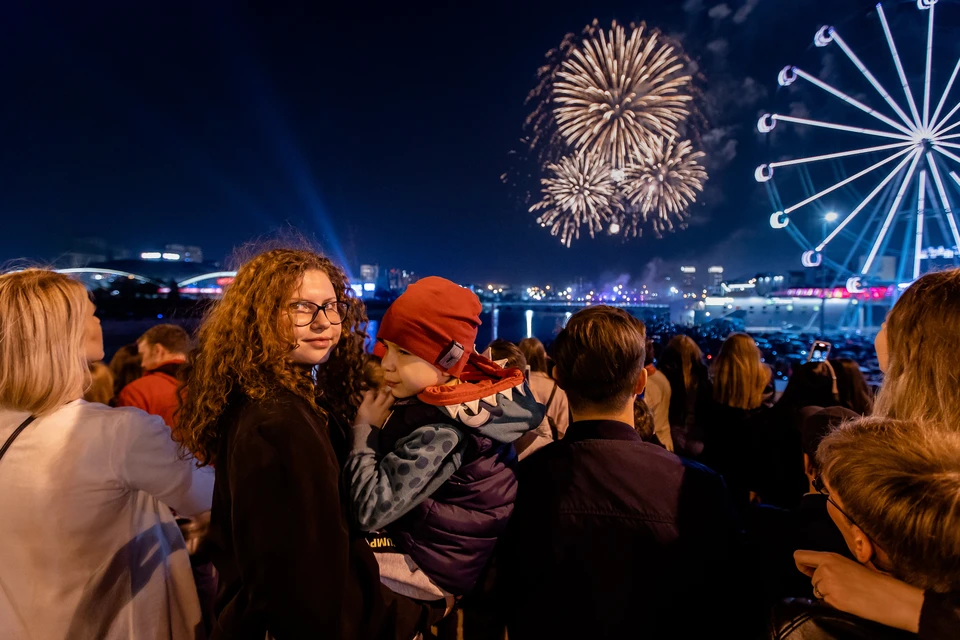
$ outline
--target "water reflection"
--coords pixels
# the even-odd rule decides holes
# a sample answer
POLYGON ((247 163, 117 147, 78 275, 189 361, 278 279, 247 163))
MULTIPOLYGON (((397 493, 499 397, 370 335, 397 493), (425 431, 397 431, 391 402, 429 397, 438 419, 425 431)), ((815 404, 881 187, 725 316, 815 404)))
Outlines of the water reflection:
MULTIPOLYGON (((477 348, 482 349, 493 340, 502 338, 516 343, 527 337, 536 337, 546 343, 551 342, 566 325, 574 311, 556 311, 504 308, 486 308, 481 315, 481 325, 478 332, 477 348)), ((383 313, 372 312, 368 328, 367 348, 371 350, 383 313)), ((635 309, 630 312, 645 320, 649 318, 640 310, 635 309)))

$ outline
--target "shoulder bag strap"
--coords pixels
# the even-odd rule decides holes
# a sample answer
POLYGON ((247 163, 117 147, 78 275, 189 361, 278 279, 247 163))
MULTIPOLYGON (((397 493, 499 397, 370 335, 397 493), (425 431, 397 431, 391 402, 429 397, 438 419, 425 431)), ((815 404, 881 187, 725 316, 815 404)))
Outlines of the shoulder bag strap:
POLYGON ((35 416, 31 415, 22 422, 19 426, 10 436, 0 450, 0 458, 2 458, 14 440, 18 437, 21 432, 35 420, 35 416))

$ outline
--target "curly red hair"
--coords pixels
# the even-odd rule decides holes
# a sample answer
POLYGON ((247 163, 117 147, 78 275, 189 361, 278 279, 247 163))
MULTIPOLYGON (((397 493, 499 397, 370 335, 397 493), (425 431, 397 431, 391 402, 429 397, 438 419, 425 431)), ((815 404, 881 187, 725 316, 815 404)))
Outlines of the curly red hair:
POLYGON ((232 393, 241 392, 252 400, 262 400, 280 388, 295 393, 319 410, 318 401, 321 397, 323 407, 349 423, 355 416, 363 388, 364 343, 367 318, 363 304, 355 298, 343 270, 327 258, 313 251, 281 248, 264 251, 243 264, 222 298, 211 307, 199 328, 196 347, 183 370, 177 436, 183 448, 191 453, 203 465, 215 463, 220 437, 218 422, 232 393), (349 311, 343 321, 341 337, 328 361, 318 369, 316 382, 308 368, 292 366, 287 358, 294 340, 291 324, 280 321, 282 309, 307 270, 321 270, 330 278, 338 299, 349 302, 349 311))

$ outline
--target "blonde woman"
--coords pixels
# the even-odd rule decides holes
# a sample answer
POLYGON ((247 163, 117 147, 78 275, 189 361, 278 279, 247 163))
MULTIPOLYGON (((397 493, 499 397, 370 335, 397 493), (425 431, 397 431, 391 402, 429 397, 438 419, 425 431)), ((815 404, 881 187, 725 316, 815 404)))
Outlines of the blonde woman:
POLYGON ((956 362, 960 349, 960 268, 924 275, 905 291, 889 314, 875 341, 880 369, 886 374, 874 407, 874 415, 936 423, 960 431, 960 369, 956 362))
POLYGON ((724 476, 734 502, 744 508, 748 502, 749 490, 747 476, 752 439, 748 429, 748 419, 761 408, 764 391, 770 380, 771 371, 762 361, 761 353, 752 337, 744 333, 733 333, 723 343, 712 368, 713 379, 712 402, 710 409, 701 418, 704 429, 704 449, 700 460, 724 476))
POLYGON ((89 363, 89 371, 91 380, 84 393, 84 399, 89 402, 109 405, 114 395, 114 379, 113 374, 109 367, 101 361, 89 363))
POLYGON ((5 640, 32 638, 196 638, 202 616, 183 539, 167 504, 186 516, 210 510, 214 476, 179 458, 176 446, 162 420, 135 409, 114 409, 82 400, 90 378, 88 364, 103 357, 102 333, 85 287, 66 276, 39 268, 0 275, 0 488, 0 629, 5 640))

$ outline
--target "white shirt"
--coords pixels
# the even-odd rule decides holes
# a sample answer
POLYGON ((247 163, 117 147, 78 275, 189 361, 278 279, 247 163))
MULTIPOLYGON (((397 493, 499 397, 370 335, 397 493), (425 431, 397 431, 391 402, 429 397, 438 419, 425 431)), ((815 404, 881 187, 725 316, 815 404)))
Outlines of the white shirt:
POLYGON ((667 450, 674 451, 669 419, 669 408, 671 397, 671 390, 670 383, 662 372, 658 370, 648 376, 647 383, 645 388, 644 399, 653 416, 654 430, 657 437, 667 450))
MULTIPOLYGON (((210 468, 198 470, 192 460, 180 460, 168 426, 159 418, 133 408, 115 408, 78 399, 31 423, 14 441, 0 462, 0 633, 5 640, 66 638, 194 640, 201 615, 187 551, 169 506, 186 516, 210 510, 214 478, 210 468)), ((28 415, 0 408, 0 446, 28 415)))

